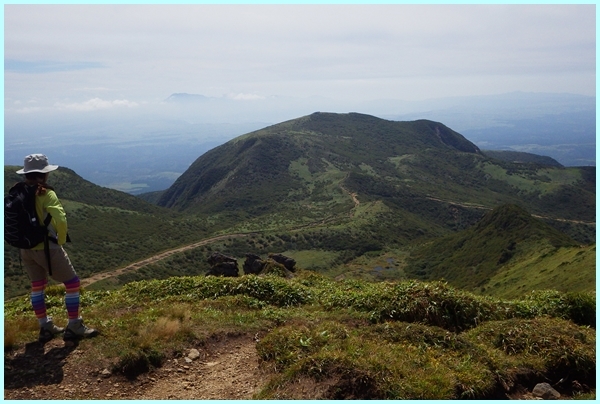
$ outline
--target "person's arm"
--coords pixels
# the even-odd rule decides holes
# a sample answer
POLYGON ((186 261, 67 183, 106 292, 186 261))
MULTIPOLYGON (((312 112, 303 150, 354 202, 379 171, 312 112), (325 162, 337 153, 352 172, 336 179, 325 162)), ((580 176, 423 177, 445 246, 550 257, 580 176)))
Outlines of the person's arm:
POLYGON ((44 207, 47 212, 52 216, 52 224, 57 233, 58 239, 58 244, 62 245, 66 243, 67 235, 68 228, 67 223, 66 213, 55 192, 49 189, 46 194, 44 200, 44 207))

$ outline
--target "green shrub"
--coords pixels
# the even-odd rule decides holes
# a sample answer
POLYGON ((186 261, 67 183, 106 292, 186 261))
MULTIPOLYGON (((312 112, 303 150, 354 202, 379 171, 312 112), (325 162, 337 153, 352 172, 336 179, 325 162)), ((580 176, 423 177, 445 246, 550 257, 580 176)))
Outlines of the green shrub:
POLYGON ((151 367, 160 367, 164 358, 164 355, 158 351, 152 349, 148 350, 130 350, 121 354, 117 363, 113 367, 113 371, 121 373, 129 379, 134 379, 139 375, 148 372, 151 367))
MULTIPOLYGON (((596 344, 595 331, 587 327, 578 326, 569 321, 557 318, 541 317, 530 320, 514 319, 487 322, 463 334, 474 343, 483 344, 489 349, 501 352, 502 356, 491 354, 489 358, 496 358, 501 361, 510 361, 524 368, 529 368, 547 374, 566 375, 580 382, 595 383, 595 370, 596 344)), ((507 367, 497 362, 495 367, 502 369, 507 367)))

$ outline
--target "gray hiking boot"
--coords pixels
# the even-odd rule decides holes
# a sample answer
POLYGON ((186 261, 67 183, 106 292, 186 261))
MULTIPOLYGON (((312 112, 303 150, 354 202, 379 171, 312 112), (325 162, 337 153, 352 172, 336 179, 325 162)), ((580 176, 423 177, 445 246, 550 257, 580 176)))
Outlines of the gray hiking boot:
POLYGON ((63 332, 65 328, 56 326, 53 322, 52 318, 49 316, 47 321, 40 329, 38 341, 44 343, 50 341, 55 335, 63 332))
POLYGON ((93 337, 98 335, 98 331, 94 329, 88 327, 83 324, 83 320, 80 318, 75 321, 67 325, 63 339, 66 341, 70 341, 77 340, 83 338, 93 337))

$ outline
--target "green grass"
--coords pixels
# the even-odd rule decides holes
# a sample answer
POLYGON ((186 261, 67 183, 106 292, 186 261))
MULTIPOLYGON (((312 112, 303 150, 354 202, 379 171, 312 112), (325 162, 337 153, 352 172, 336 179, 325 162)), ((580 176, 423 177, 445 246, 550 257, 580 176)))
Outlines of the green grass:
MULTIPOLYGON (((299 270, 293 278, 248 275, 236 278, 198 277, 173 277, 169 279, 133 282, 113 291, 82 291, 82 311, 87 323, 100 330, 102 336, 83 342, 78 360, 101 364, 132 378, 155 367, 192 344, 204 344, 213 335, 231 332, 264 335, 257 346, 262 368, 271 375, 267 384, 255 395, 255 399, 302 399, 291 386, 299 380, 309 380, 315 385, 329 386, 318 399, 480 399, 501 397, 505 386, 525 381, 520 379, 525 369, 541 381, 557 381, 567 375, 595 389, 595 296, 590 294, 567 294, 555 291, 535 292, 515 301, 484 297, 455 289, 442 282, 429 283, 410 281, 373 283, 354 280, 336 282, 310 271, 299 270)), ((5 304, 5 350, 17 349, 37 337, 37 325, 26 297, 9 300, 5 304)), ((47 294, 48 311, 59 325, 66 320, 62 298, 65 289, 50 287, 47 294)))
POLYGON ((483 288, 485 294, 506 298, 517 298, 525 293, 535 289, 554 289, 565 292, 572 291, 590 291, 595 290, 596 280, 596 248, 595 244, 591 246, 552 248, 533 252, 517 261, 501 272, 491 278, 483 288))
POLYGON ((563 185, 573 185, 582 180, 581 172, 576 168, 557 168, 559 167, 533 169, 529 170, 516 170, 510 166, 505 167, 488 162, 481 165, 482 170, 493 178, 505 182, 509 185, 523 191, 532 192, 538 191, 542 194, 551 192, 563 185))

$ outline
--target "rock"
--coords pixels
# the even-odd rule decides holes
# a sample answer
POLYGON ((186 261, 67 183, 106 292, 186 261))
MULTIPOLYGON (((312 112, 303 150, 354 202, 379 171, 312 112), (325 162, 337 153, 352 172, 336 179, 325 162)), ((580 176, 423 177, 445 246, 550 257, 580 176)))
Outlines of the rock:
POLYGON ((235 258, 227 256, 218 252, 213 252, 210 256, 207 261, 212 266, 222 263, 226 262, 230 262, 237 263, 237 261, 235 258))
POLYGON ((191 348, 188 354, 188 358, 192 359, 193 360, 198 359, 200 356, 200 352, 196 349, 193 348, 192 350, 191 348))
POLYGON ((560 393, 553 388, 547 383, 538 383, 534 388, 532 392, 534 396, 542 398, 546 400, 553 399, 557 399, 561 397, 560 393))
POLYGON ((110 370, 109 370, 105 368, 105 370, 104 368, 100 374, 102 377, 107 378, 111 376, 111 374, 110 370))
POLYGON ((246 255, 246 259, 243 265, 243 269, 245 274, 259 274, 265 266, 266 262, 261 259, 259 255, 247 253, 246 255))
POLYGON ((268 257, 274 260, 274 261, 283 265, 287 270, 291 272, 295 272, 295 268, 296 262, 295 260, 289 257, 285 256, 281 254, 276 254, 270 253, 268 257))
POLYGON ((206 275, 209 276, 218 276, 231 277, 235 277, 239 276, 239 270, 237 262, 234 263, 230 262, 222 262, 224 263, 219 263, 215 265, 210 268, 206 275))
POLYGON ((207 260, 211 267, 206 275, 209 276, 218 276, 235 277, 239 276, 239 270, 237 261, 235 258, 227 256, 218 252, 213 252, 207 260))

